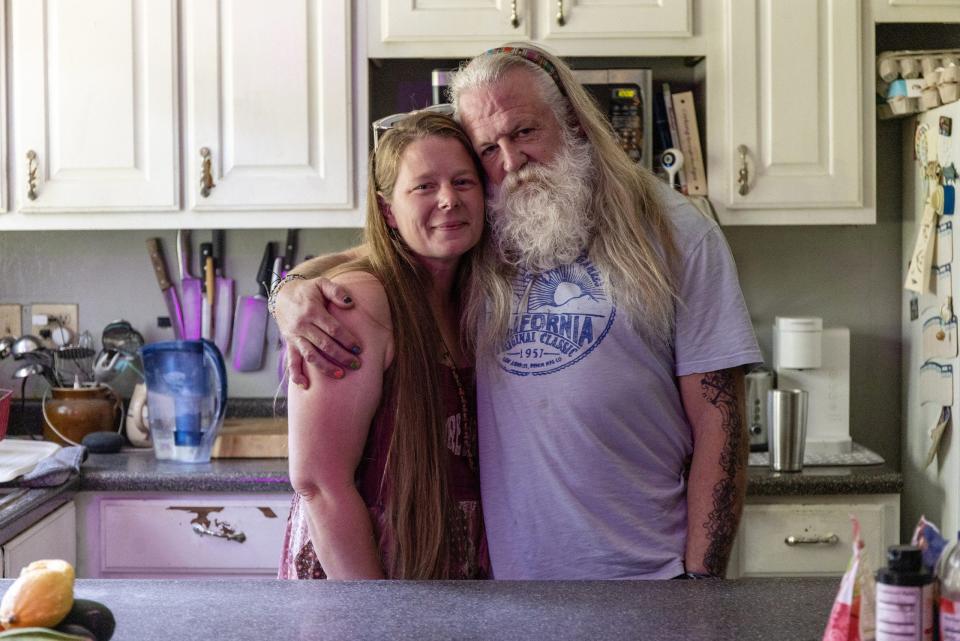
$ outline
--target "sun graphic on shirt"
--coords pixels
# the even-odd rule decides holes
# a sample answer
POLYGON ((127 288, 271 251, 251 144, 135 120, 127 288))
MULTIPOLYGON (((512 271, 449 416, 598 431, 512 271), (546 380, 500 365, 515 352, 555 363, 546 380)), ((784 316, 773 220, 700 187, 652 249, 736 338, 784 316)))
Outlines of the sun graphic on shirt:
POLYGON ((558 307, 578 298, 586 297, 594 301, 600 301, 605 300, 602 286, 596 286, 585 268, 577 263, 561 266, 535 278, 529 290, 527 310, 534 310, 544 307, 558 307))

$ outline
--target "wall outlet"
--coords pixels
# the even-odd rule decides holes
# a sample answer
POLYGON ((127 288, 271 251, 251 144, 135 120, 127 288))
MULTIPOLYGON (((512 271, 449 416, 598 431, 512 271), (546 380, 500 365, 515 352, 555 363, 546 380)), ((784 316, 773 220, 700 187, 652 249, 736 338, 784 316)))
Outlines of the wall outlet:
POLYGON ((45 304, 33 303, 30 310, 31 318, 31 334, 41 338, 46 346, 53 349, 63 345, 76 343, 79 335, 79 323, 78 318, 79 304, 45 304), (46 323, 37 323, 39 315, 48 317, 46 323))
POLYGON ((0 307, 0 337, 5 336, 9 336, 18 337, 22 335, 22 325, 21 321, 22 315, 22 306, 18 304, 2 304, 0 307))

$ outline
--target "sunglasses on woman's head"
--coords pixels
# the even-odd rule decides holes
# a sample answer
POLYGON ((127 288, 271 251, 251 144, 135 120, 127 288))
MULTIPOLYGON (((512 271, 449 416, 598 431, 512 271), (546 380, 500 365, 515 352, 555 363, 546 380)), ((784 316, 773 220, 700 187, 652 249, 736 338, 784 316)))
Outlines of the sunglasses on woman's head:
POLYGON ((452 116, 454 112, 454 108, 452 104, 444 103, 430 106, 417 110, 405 113, 393 114, 377 120, 372 123, 374 142, 373 150, 376 151, 379 141, 379 137, 387 131, 391 129, 404 120, 414 115, 421 113, 435 113, 443 115, 452 116))

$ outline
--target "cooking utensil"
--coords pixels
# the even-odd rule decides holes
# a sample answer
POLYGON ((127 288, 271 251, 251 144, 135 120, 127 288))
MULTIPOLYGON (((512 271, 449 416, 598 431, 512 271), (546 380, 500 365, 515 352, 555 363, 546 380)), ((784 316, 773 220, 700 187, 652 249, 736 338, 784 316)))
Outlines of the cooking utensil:
POLYGON ((163 296, 175 338, 180 340, 184 335, 184 325, 182 309, 176 290, 170 279, 160 238, 149 238, 146 242, 147 248, 157 281, 163 296))
POLYGON ((11 347, 11 352, 15 358, 28 353, 44 349, 43 342, 38 337, 31 335, 23 335, 15 341, 11 347))
POLYGON ((77 346, 65 346, 53 352, 55 376, 61 385, 70 382, 79 377, 80 382, 88 382, 93 380, 93 359, 96 353, 93 349, 77 346))
POLYGON ((184 339, 193 340, 200 338, 202 329, 202 303, 203 297, 201 280, 192 276, 190 269, 191 265, 191 247, 189 230, 179 230, 177 238, 178 246, 178 260, 181 283, 184 339))
MULTIPOLYGON (((285 344, 275 320, 271 318, 269 321, 271 327, 275 328, 277 335, 275 349, 281 350, 278 359, 278 378, 281 383, 283 380, 283 375, 285 367, 285 361, 283 348, 285 344)), ((272 292, 280 280, 283 269, 284 261, 284 257, 277 257, 274 262, 270 288, 272 292)))
MULTIPOLYGON (((297 248, 297 229, 288 229, 282 268, 276 277, 276 281, 271 285, 271 292, 281 278, 285 277, 294 266, 297 248)), ((280 353, 278 359, 278 379, 282 384, 286 366, 286 356, 285 341, 278 329, 278 335, 277 348, 280 353)))
POLYGON ((11 354, 12 347, 16 339, 11 336, 5 336, 0 339, 0 359, 5 358, 11 354))
POLYGON ((216 281, 214 301, 214 342, 224 355, 228 353, 231 343, 231 339, 235 301, 235 283, 233 279, 224 276, 225 269, 224 264, 225 260, 224 255, 225 232, 221 230, 213 230, 213 246, 216 281))
POLYGON ((273 242, 267 242, 257 274, 258 293, 253 296, 243 296, 238 299, 234 324, 234 332, 232 340, 234 349, 233 366, 236 371, 254 371, 262 368, 267 321, 267 285, 273 260, 273 242))
POLYGON ((201 243, 200 247, 201 257, 201 266, 203 279, 202 286, 203 299, 201 304, 202 312, 201 337, 211 341, 213 337, 213 301, 215 285, 215 280, 213 254, 213 247, 212 243, 201 243))

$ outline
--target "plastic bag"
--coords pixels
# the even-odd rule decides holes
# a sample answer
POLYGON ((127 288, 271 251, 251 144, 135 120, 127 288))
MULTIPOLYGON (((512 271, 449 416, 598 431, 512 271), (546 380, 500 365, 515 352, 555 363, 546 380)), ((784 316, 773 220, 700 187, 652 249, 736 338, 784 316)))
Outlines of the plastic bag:
POLYGON ((911 544, 921 549, 923 556, 923 565, 935 575, 937 563, 947 543, 937 527, 925 519, 922 515, 914 531, 911 544))
POLYGON ((863 542, 860 535, 860 525, 857 519, 851 515, 853 531, 852 557, 840 585, 823 637, 823 641, 875 641, 875 616, 876 592, 874 574, 866 566, 863 542))

